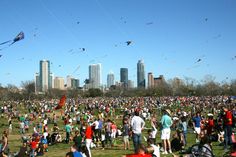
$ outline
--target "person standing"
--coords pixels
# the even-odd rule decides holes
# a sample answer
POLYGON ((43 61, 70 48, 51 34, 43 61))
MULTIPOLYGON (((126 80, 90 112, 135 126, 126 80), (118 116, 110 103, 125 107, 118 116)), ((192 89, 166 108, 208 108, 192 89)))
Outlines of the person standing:
POLYGON ((71 127, 70 123, 67 123, 65 127, 66 133, 66 143, 68 144, 70 140, 70 136, 72 129, 72 125, 71 127))
POLYGON ((89 157, 93 157, 91 155, 91 150, 90 149, 92 141, 93 131, 92 132, 92 128, 86 121, 86 125, 85 123, 86 127, 85 134, 85 141, 87 149, 89 153, 89 157))
POLYGON ((124 150, 129 149, 130 149, 129 139, 129 135, 130 129, 128 123, 129 122, 125 119, 123 123, 124 123, 123 126, 123 138, 124 146, 124 150))
POLYGON ((164 112, 164 113, 161 119, 162 130, 161 133, 161 140, 162 138, 164 152, 161 154, 168 154, 167 149, 167 148, 169 149, 169 153, 172 153, 170 141, 170 136, 171 132, 170 127, 171 127, 173 123, 171 117, 170 118, 171 112, 169 109, 166 109, 164 112))
POLYGON ((193 117, 192 121, 193 119, 193 122, 194 130, 196 134, 196 142, 197 144, 200 140, 200 136, 201 128, 200 129, 201 123, 201 119, 200 112, 197 112, 195 117, 193 117))
POLYGON ((139 116, 139 110, 136 110, 135 113, 134 117, 131 120, 131 125, 133 134, 132 138, 133 136, 133 141, 134 149, 135 153, 138 153, 138 149, 141 144, 142 140, 142 131, 145 125, 145 123, 143 119, 139 116))
POLYGON ((229 108, 225 107, 223 109, 224 113, 223 120, 224 136, 224 150, 227 150, 228 148, 228 144, 231 144, 232 142, 231 136, 232 134, 232 112, 227 109, 229 108))

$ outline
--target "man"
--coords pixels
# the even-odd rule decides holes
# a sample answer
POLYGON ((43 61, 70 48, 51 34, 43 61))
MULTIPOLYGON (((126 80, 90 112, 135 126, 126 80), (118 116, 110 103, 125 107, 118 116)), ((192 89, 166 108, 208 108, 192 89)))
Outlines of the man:
POLYGON ((72 129, 72 125, 71 127, 70 123, 67 123, 65 127, 66 133, 66 143, 68 144, 70 140, 70 136, 72 129))
POLYGON ((131 120, 131 125, 133 134, 132 138, 133 136, 133 141, 134 149, 135 153, 138 153, 138 149, 141 144, 142 135, 142 131, 145 125, 145 123, 143 119, 139 116, 139 110, 136 110, 135 113, 134 117, 131 120))
POLYGON ((228 147, 229 146, 227 145, 232 143, 231 134, 232 136, 232 112, 227 109, 229 108, 225 107, 223 109, 224 113, 223 120, 224 136, 224 148, 226 151, 228 147))
POLYGON ((193 124, 194 130, 196 134, 196 142, 197 144, 200 140, 200 136, 201 128, 200 129, 201 123, 201 119, 200 112, 197 112, 195 117, 193 117, 192 121, 193 119, 193 124))
POLYGON ((171 115, 171 111, 168 109, 167 108, 164 112, 164 113, 161 119, 162 130, 161 133, 161 140, 162 138, 164 152, 161 154, 168 154, 167 149, 168 147, 169 149, 169 153, 172 153, 171 147, 170 140, 169 141, 171 132, 170 128, 173 123, 170 116, 171 115))
POLYGON ((83 157, 81 153, 77 151, 76 146, 74 145, 72 146, 71 147, 71 152, 73 153, 73 157, 83 157))

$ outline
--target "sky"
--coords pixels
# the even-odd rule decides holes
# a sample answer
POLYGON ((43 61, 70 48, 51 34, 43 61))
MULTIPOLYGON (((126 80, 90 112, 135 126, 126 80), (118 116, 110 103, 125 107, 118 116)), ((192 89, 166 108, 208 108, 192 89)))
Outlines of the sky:
POLYGON ((116 81, 120 81, 120 68, 128 68, 129 72, 129 79, 137 83, 137 63, 140 59, 144 60, 146 77, 148 72, 152 72, 156 78, 162 74, 167 80, 175 77, 184 78, 189 77, 200 81, 207 75, 211 75, 215 77, 216 82, 229 81, 236 78, 236 0, 59 0, 0 0, 0 13, 0 43, 13 39, 21 31, 25 33, 25 38, 11 45, 7 44, 0 45, 0 84, 4 86, 8 84, 13 84, 20 87, 22 81, 34 80, 35 73, 39 71, 39 61, 45 59, 50 60, 51 64, 51 71, 55 76, 64 77, 70 75, 80 79, 81 86, 88 75, 88 68, 90 64, 102 63, 102 83, 106 85, 106 77, 109 72, 114 72, 116 81), (126 41, 133 41, 128 47, 126 41), (85 47, 85 51, 81 50, 85 47))

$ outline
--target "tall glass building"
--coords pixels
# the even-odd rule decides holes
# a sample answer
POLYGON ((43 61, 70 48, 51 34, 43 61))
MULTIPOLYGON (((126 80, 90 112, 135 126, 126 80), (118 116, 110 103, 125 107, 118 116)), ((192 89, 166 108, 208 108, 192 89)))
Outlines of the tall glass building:
POLYGON ((128 86, 128 68, 120 68, 120 82, 123 83, 123 87, 127 88, 128 86))
POLYGON ((41 60, 40 63, 39 79, 39 84, 41 93, 42 92, 46 92, 47 90, 52 88, 52 81, 53 83, 52 79, 53 81, 52 74, 50 72, 50 61, 46 60, 41 60))
POLYGON ((115 80, 114 75, 113 73, 109 73, 107 76, 107 87, 109 88, 113 85, 115 84, 115 80))
POLYGON ((89 65, 89 88, 97 88, 101 89, 101 64, 99 63, 97 64, 95 64, 89 65))
POLYGON ((137 87, 140 88, 145 88, 145 68, 143 60, 139 60, 137 64, 137 87))

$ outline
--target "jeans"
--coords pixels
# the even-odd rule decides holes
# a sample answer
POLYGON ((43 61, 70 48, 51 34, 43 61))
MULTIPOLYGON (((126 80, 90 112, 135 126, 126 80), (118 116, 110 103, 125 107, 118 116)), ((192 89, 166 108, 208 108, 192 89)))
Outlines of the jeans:
POLYGON ((225 139, 224 144, 224 149, 227 149, 229 143, 230 145, 232 142, 231 136, 232 134, 232 126, 228 125, 227 125, 225 126, 224 127, 224 141, 225 139))
POLYGON ((134 149, 135 153, 138 153, 138 148, 141 144, 142 138, 141 134, 135 134, 134 132, 133 137, 133 141, 134 149))
POLYGON ((70 139, 70 132, 66 132, 66 143, 69 143, 70 139))

